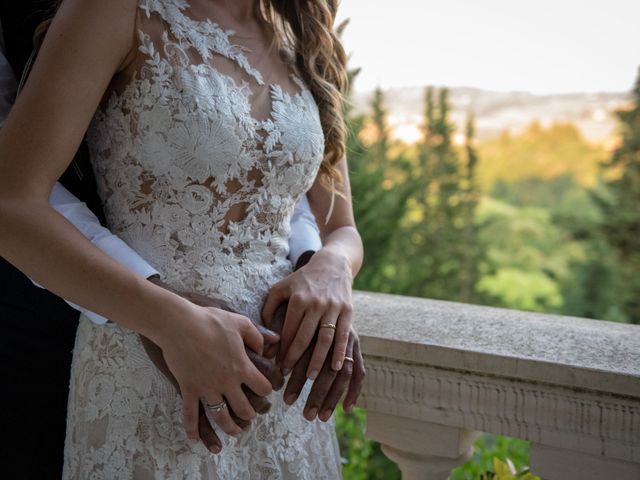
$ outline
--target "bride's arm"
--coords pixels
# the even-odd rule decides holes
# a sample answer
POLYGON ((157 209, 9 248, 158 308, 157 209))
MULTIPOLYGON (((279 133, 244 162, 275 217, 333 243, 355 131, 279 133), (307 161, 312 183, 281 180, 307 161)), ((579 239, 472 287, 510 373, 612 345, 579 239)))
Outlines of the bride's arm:
POLYGON ((125 289, 132 288, 134 292, 142 291, 138 277, 127 275, 87 242, 82 235, 49 206, 48 201, 54 183, 64 170, 80 144, 86 128, 112 77, 127 56, 131 43, 125 31, 130 28, 123 19, 134 17, 127 4, 132 2, 120 0, 116 2, 123 10, 115 14, 116 8, 99 7, 97 1, 82 2, 66 0, 52 25, 29 79, 0 132, 0 219, 2 226, 0 245, 2 255, 43 286, 55 285, 55 293, 79 304, 98 303, 94 311, 132 327, 122 302, 109 302, 104 297, 115 295, 128 299, 125 289), (99 12, 107 16, 101 28, 91 20, 99 12), (103 283, 109 295, 99 295, 97 282, 103 283), (90 281, 99 271, 104 273, 98 281, 90 281))
MULTIPOLYGON (((50 205, 76 227, 93 244, 123 265, 129 269, 146 278, 160 274, 123 241, 100 224, 99 220, 87 205, 70 192, 61 183, 55 182, 49 200, 50 205)), ((4 53, 1 22, 0 25, 0 129, 15 100, 16 93, 19 89, 18 84, 12 69, 4 53)), ((67 301, 74 308, 83 313, 96 324, 103 324, 107 322, 105 318, 79 306, 67 301)), ((41 287, 38 283, 33 282, 36 286, 41 287)))
POLYGON ((345 356, 352 320, 352 282, 361 267, 363 259, 363 245, 354 221, 346 157, 337 166, 343 178, 339 191, 343 194, 334 196, 332 209, 332 195, 324 189, 317 178, 307 195, 311 208, 318 221, 323 246, 311 258, 305 266, 272 287, 263 309, 263 320, 268 325, 277 307, 284 301, 289 301, 281 337, 282 346, 279 353, 279 359, 285 373, 292 369, 309 345, 318 330, 318 338, 307 373, 309 378, 315 379, 321 369, 328 352, 333 343, 332 365, 335 370, 340 370, 345 356), (335 332, 330 328, 317 328, 329 324, 335 325, 335 332))
MULTIPOLYGON (((94 246, 74 227, 49 205, 49 195, 54 184, 70 162, 98 105, 114 74, 120 70, 135 47, 134 37, 136 0, 65 0, 51 26, 29 79, 0 132, 0 255, 52 292, 146 336, 162 347, 169 365, 180 384, 184 400, 185 425, 189 436, 197 440, 198 397, 204 397, 211 403, 217 403, 225 395, 239 416, 245 418, 255 414, 240 387, 243 382, 260 395, 267 395, 272 387, 245 356, 243 342, 255 351, 262 351, 262 336, 246 317, 196 306, 175 294, 156 286, 120 265, 94 246)), ((238 434, 241 430, 232 422, 226 411, 215 418, 225 431, 238 434)))

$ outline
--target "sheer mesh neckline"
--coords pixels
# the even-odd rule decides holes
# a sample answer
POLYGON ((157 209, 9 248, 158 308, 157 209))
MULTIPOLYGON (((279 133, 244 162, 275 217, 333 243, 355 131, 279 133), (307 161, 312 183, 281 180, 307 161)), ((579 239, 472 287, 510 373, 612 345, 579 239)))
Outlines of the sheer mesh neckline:
MULTIPOLYGON (((192 8, 190 4, 184 0, 170 0, 176 9, 176 13, 188 27, 202 35, 208 35, 212 34, 221 40, 225 48, 218 49, 218 53, 234 61, 261 86, 265 84, 260 71, 252 67, 248 60, 242 52, 248 48, 232 42, 231 37, 235 35, 235 31, 231 29, 223 29, 218 22, 208 17, 205 19, 195 19, 185 14, 184 10, 192 8)), ((199 52, 205 61, 209 59, 209 51, 199 52)))
MULTIPOLYGON (((154 13, 166 24, 171 35, 198 53, 202 61, 190 63, 183 67, 196 70, 202 68, 211 69, 219 76, 225 79, 236 91, 241 92, 248 110, 248 117, 254 125, 255 132, 268 132, 273 121, 278 100, 285 98, 296 103, 303 104, 314 96, 296 71, 295 63, 291 61, 284 61, 288 71, 288 77, 297 90, 293 91, 284 87, 282 81, 265 83, 262 73, 251 65, 244 52, 250 49, 231 40, 236 32, 232 29, 224 29, 218 22, 211 18, 192 18, 186 13, 193 7, 185 0, 139 0, 138 7, 149 20, 154 13), (262 119, 252 113, 253 105, 252 98, 255 94, 247 80, 243 78, 237 78, 219 69, 212 61, 214 54, 225 58, 236 65, 259 86, 269 89, 269 104, 264 110, 265 114, 261 115, 262 119)), ((104 105, 103 110, 122 106, 130 95, 136 95, 144 75, 135 70, 121 89, 113 89, 104 105)), ((144 44, 150 42, 142 30, 138 29, 139 42, 138 50, 144 52, 144 44)), ((169 39, 165 31, 163 43, 169 39)))

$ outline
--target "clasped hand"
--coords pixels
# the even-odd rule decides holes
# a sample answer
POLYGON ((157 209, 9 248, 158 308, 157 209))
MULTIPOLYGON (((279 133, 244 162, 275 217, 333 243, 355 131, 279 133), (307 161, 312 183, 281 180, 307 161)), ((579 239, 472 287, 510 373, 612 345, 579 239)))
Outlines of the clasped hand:
POLYGON ((281 334, 281 343, 277 359, 285 376, 296 365, 316 336, 317 338, 306 373, 308 378, 315 380, 331 350, 331 366, 336 372, 341 370, 347 350, 352 322, 352 278, 351 267, 347 258, 322 249, 312 256, 307 264, 298 269, 272 287, 263 306, 262 317, 264 325, 271 326, 274 321, 275 313, 279 306, 286 302, 287 307, 281 334))
MULTIPOLYGON (((284 382, 283 374, 291 373, 284 395, 286 404, 294 404, 308 377, 315 380, 304 409, 304 417, 311 421, 317 416, 324 421, 328 420, 340 399, 347 391, 343 404, 347 412, 353 407, 360 393, 365 373, 358 337, 351 325, 351 273, 347 263, 338 258, 323 254, 322 250, 313 256, 309 262, 273 286, 263 306, 263 319, 270 329, 251 323, 249 319, 234 312, 224 302, 195 293, 174 291, 155 278, 153 282, 176 293, 207 311, 209 323, 215 331, 218 361, 214 379, 208 378, 205 386, 195 383, 180 385, 172 373, 172 369, 178 378, 194 378, 194 374, 181 376, 181 371, 169 368, 171 352, 162 349, 148 339, 141 336, 142 342, 150 358, 182 394, 187 435, 194 440, 199 438, 212 453, 219 453, 223 446, 210 421, 214 420, 225 433, 235 435, 249 427, 251 418, 257 413, 266 413, 272 405, 265 397, 274 389, 279 390, 284 382), (211 404, 225 399, 229 408, 216 413, 209 420, 199 399, 211 404), (277 356, 278 368, 268 359, 277 356), (335 328, 319 328, 326 324, 334 325, 335 328)), ((179 366, 189 363, 182 360, 173 364, 179 366)), ((184 352, 184 345, 174 350, 184 352)))
POLYGON ((285 402, 290 405, 296 401, 307 379, 315 379, 304 409, 305 419, 312 421, 317 416, 325 422, 329 419, 340 399, 344 396, 343 406, 348 413, 355 404, 359 396, 366 373, 358 336, 352 326, 351 283, 351 269, 347 262, 321 250, 297 266, 296 271, 273 286, 263 306, 263 321, 273 331, 281 334, 281 341, 272 343, 265 347, 267 356, 277 355, 279 364, 285 374, 292 371, 284 393, 285 402), (325 323, 336 324, 335 337, 333 328, 319 328, 325 323))

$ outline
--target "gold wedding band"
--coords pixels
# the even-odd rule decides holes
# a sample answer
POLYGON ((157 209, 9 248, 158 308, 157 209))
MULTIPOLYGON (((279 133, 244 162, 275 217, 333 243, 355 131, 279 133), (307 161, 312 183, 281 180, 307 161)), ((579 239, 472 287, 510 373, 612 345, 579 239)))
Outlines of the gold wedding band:
POLYGON ((215 413, 222 411, 227 408, 227 404, 224 400, 220 402, 215 404, 213 404, 205 403, 205 408, 209 411, 211 411, 215 413))
POLYGON ((352 357, 346 356, 344 357, 344 361, 348 361, 353 363, 354 361, 354 359, 352 357))
POLYGON ((323 323, 322 325, 321 323, 319 328, 330 328, 334 330, 336 330, 336 325, 331 323, 323 323))

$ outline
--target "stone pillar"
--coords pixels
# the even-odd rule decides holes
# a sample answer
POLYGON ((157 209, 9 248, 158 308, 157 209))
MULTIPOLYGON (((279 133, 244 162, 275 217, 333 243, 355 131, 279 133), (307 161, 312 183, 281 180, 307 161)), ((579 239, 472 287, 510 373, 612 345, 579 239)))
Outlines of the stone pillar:
POLYGON ((383 451, 388 458, 397 463, 402 473, 403 480, 446 480, 451 470, 462 464, 472 455, 473 443, 479 433, 466 429, 446 426, 438 424, 375 412, 368 412, 367 419, 367 436, 381 443, 383 451))

